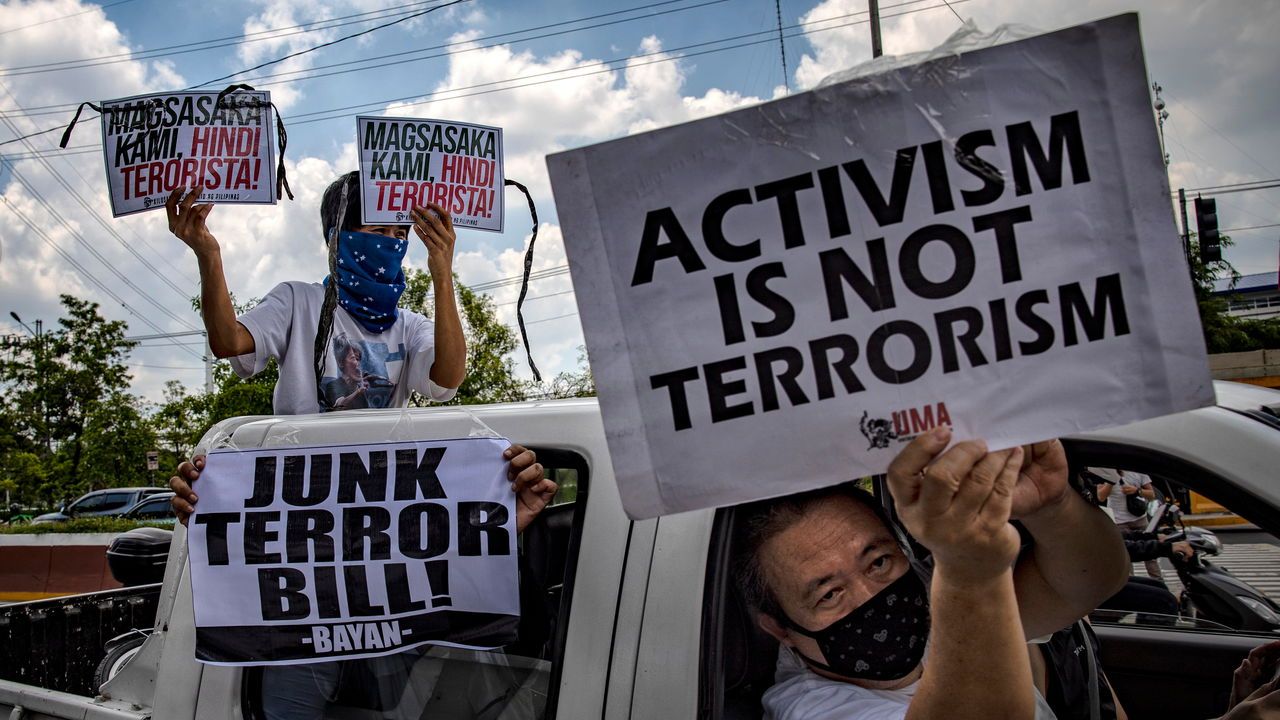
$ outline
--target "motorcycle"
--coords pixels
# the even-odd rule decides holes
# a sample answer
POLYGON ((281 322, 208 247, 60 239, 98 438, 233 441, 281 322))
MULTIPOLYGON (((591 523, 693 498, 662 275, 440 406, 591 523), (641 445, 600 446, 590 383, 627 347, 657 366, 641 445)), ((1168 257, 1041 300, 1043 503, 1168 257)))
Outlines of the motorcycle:
POLYGON ((1194 552, 1186 558, 1174 554, 1171 561, 1183 586, 1179 599, 1180 614, 1185 617, 1208 621, 1241 631, 1280 633, 1280 606, 1265 594, 1232 574, 1228 569, 1208 559, 1222 554, 1222 542, 1212 531, 1196 526, 1186 527, 1181 522, 1181 510, 1174 504, 1166 504, 1158 510, 1151 526, 1168 532, 1163 541, 1167 543, 1186 541, 1194 552))

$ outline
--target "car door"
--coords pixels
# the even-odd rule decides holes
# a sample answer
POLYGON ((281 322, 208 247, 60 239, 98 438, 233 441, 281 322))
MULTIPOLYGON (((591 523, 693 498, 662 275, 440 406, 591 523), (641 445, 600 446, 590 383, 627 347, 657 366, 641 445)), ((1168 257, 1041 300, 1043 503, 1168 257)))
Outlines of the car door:
POLYGON ((1159 499, 1189 506, 1196 496, 1213 502, 1182 508, 1181 526, 1208 529, 1223 543, 1218 555, 1199 554, 1200 559, 1227 570, 1243 585, 1224 581, 1215 584, 1193 577, 1189 588, 1171 558, 1160 558, 1155 569, 1134 561, 1131 582, 1157 588, 1162 582, 1177 610, 1166 614, 1100 610, 1090 617, 1100 639, 1102 665, 1129 717, 1196 718, 1218 717, 1226 711, 1233 671, 1252 648, 1280 638, 1280 632, 1261 621, 1240 616, 1244 601, 1232 602, 1231 595, 1255 603, 1262 614, 1280 611, 1273 603, 1280 600, 1280 504, 1276 469, 1280 464, 1280 426, 1221 408, 1198 411, 1207 422, 1194 423, 1175 417, 1146 422, 1140 432, 1122 430, 1066 442, 1075 472, 1092 466, 1148 475, 1159 499), (1224 595, 1227 604, 1209 608, 1212 598, 1190 597, 1192 589, 1207 588, 1224 595))

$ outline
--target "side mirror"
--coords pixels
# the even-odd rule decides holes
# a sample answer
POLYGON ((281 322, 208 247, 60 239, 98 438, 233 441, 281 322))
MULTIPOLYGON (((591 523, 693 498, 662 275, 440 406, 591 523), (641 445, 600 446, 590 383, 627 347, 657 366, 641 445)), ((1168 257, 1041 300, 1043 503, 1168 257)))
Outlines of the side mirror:
POLYGON ((59 512, 67 515, 68 509, 68 503, 64 501, 59 504, 59 512))

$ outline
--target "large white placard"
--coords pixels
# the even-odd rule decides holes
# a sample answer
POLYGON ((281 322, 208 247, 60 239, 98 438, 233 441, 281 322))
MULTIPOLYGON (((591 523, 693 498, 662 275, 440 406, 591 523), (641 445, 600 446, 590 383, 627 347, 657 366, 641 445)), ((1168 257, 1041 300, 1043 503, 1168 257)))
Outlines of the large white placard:
POLYGON ((218 92, 191 92, 159 93, 103 102, 101 118, 104 158, 113 216, 121 216, 162 207, 173 189, 204 187, 200 202, 232 204, 275 204, 277 162, 274 154, 275 122, 268 91, 240 91, 226 95, 221 106, 217 105, 218 92))
POLYGON ((202 662, 227 665, 291 664, 391 654, 428 642, 486 649, 514 641, 519 615, 514 497, 507 480, 506 441, 491 437, 459 440, 211 452, 196 488, 200 499, 190 523, 188 542, 197 633, 196 658, 202 662))
POLYGON ((939 424, 951 424, 957 438, 984 438, 996 449, 1207 405, 1213 396, 1195 303, 1175 226, 1148 94, 1136 14, 1119 17, 834 84, 751 108, 555 155, 547 161, 619 488, 628 514, 640 518, 782 495, 884 471, 904 442, 939 424))
POLYGON ((450 121, 360 115, 356 120, 362 190, 361 203, 363 221, 367 225, 408 224, 412 208, 434 202, 449 211, 455 226, 502 232, 504 215, 504 182, 502 128, 450 121))

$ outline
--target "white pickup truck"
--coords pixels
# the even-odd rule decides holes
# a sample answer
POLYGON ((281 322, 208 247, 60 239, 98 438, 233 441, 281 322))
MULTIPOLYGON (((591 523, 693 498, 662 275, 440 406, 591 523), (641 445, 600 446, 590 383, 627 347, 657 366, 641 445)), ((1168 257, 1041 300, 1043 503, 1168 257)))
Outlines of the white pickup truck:
MULTIPOLYGON (((622 511, 597 404, 592 399, 474 407, 467 410, 496 432, 538 450, 539 458, 563 487, 555 502, 521 538, 523 616, 519 642, 496 655, 428 647, 406 654, 399 673, 375 674, 359 661, 347 661, 324 716, 335 718, 655 718, 760 718, 759 696, 771 682, 777 648, 752 622, 732 586, 732 509, 706 510, 633 523, 622 511)), ((1218 382, 1218 406, 1066 439, 1074 467, 1099 466, 1146 472, 1166 497, 1193 490, 1215 500, 1256 525, 1235 543, 1228 535, 1220 564, 1256 573, 1250 581, 1266 589, 1266 567, 1237 548, 1280 558, 1274 535, 1280 528, 1280 392, 1218 382)), ((263 670, 202 665, 193 658, 195 638, 185 530, 176 529, 159 595, 154 621, 141 648, 116 666, 97 694, 79 694, 0 679, 0 719, 219 720, 263 717, 263 670)), ((1131 717, 1208 718, 1223 712, 1231 671, 1249 649, 1276 634, 1207 620, 1207 610, 1184 596, 1184 616, 1150 625, 1134 614, 1094 618, 1103 646, 1102 661, 1131 717)), ((406 437, 406 418, 399 412, 352 412, 323 416, 233 419, 210 432, 229 433, 239 448, 292 444, 343 443, 406 437)), ((412 435, 426 438, 439 423, 457 422, 459 409, 408 410, 412 435)), ((64 638, 45 638, 70 652, 101 658, 102 648, 78 647, 68 619, 64 638)), ((27 662, 49 662, 33 644, 27 662)), ((57 613, 57 606, 46 600, 39 612, 57 613)), ((117 604, 126 589, 102 601, 117 604)))

